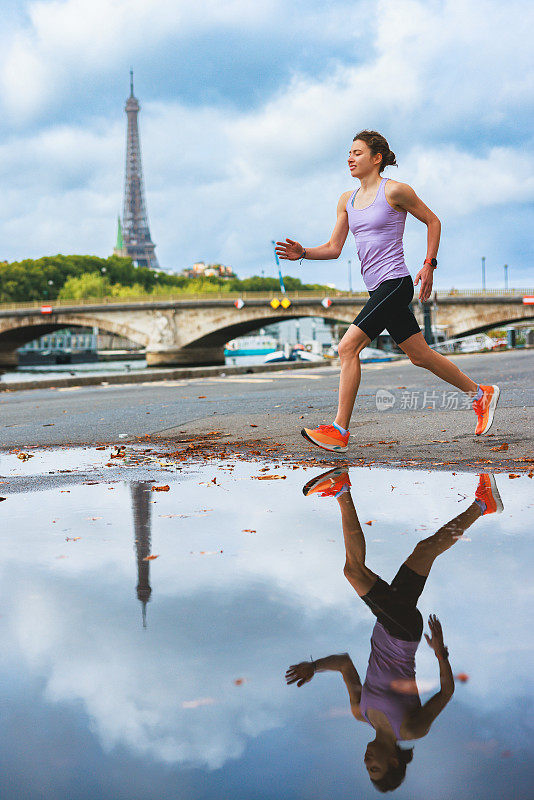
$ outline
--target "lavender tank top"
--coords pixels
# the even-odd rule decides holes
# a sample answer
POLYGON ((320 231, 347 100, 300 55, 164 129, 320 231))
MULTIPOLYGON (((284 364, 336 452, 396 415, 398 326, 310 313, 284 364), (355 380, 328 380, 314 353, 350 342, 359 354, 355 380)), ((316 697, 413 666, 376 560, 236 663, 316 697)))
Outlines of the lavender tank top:
POLYGON ((417 692, 409 694, 395 690, 395 681, 415 681, 415 655, 419 642, 409 642, 392 637, 378 621, 375 625, 371 639, 371 651, 366 676, 361 695, 360 710, 368 722, 366 711, 370 708, 383 712, 390 723, 397 740, 401 740, 400 727, 407 716, 422 705, 417 692))
POLYGON ((397 211, 390 206, 385 197, 385 184, 389 178, 382 178, 375 198, 371 205, 360 210, 354 208, 353 203, 358 190, 354 191, 347 203, 346 209, 348 216, 349 227, 355 238, 363 279, 368 290, 373 290, 386 280, 410 275, 405 263, 402 241, 406 218, 406 211, 397 211))

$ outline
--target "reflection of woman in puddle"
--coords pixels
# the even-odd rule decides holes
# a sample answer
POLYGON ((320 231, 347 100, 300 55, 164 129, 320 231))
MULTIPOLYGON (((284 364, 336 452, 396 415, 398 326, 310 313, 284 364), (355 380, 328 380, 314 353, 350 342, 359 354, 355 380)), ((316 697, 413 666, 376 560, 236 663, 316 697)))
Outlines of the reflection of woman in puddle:
POLYGON ((344 468, 338 468, 316 478, 304 487, 305 495, 320 491, 321 496, 335 496, 340 504, 346 551, 345 577, 377 618, 371 639, 371 651, 365 680, 363 685, 349 654, 333 655, 313 661, 292 665, 286 673, 286 682, 300 686, 312 679, 317 671, 339 671, 349 692, 351 711, 356 719, 369 724, 375 729, 375 739, 367 745, 364 761, 371 780, 377 789, 383 792, 397 788, 404 779, 407 765, 412 759, 413 749, 400 749, 398 741, 411 741, 424 737, 454 693, 454 681, 440 623, 434 615, 429 616, 430 635, 424 634, 438 661, 441 689, 422 706, 415 681, 415 654, 423 632, 423 619, 416 606, 434 560, 453 545, 481 515, 502 511, 502 505, 493 476, 481 475, 474 502, 463 512, 445 525, 432 536, 419 542, 389 585, 365 565, 365 540, 350 493, 350 480, 344 468))

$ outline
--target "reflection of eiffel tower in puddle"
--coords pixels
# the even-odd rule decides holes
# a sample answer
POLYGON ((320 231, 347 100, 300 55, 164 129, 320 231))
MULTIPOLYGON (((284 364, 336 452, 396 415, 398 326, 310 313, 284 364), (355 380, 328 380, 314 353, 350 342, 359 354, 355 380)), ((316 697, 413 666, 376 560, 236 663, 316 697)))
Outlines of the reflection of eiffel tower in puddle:
POLYGON ((142 611, 143 627, 146 627, 146 607, 152 591, 150 584, 150 561, 143 560, 151 553, 151 521, 149 501, 151 486, 145 483, 131 483, 131 492, 133 512, 138 575, 138 581, 136 589, 138 598, 142 604, 142 611))

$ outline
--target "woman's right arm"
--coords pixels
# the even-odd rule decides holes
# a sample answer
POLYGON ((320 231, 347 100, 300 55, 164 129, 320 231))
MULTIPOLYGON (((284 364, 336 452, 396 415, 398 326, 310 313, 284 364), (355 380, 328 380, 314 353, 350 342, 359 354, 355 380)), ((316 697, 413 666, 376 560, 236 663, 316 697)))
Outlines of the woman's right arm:
POLYGON ((351 710, 354 716, 358 719, 363 720, 360 710, 360 703, 362 688, 360 677, 348 653, 327 656, 314 661, 304 662, 290 667, 286 673, 286 680, 288 684, 296 683, 300 686, 311 680, 316 672, 336 671, 340 672, 347 689, 349 695, 351 710))
POLYGON ((284 242, 276 242, 275 249, 279 259, 293 260, 297 260, 303 257, 305 252, 305 259, 316 260, 326 260, 337 259, 341 252, 349 231, 348 220, 346 205, 351 193, 346 191, 339 199, 337 207, 337 219, 330 239, 326 244, 311 248, 306 248, 298 242, 287 238, 284 242))

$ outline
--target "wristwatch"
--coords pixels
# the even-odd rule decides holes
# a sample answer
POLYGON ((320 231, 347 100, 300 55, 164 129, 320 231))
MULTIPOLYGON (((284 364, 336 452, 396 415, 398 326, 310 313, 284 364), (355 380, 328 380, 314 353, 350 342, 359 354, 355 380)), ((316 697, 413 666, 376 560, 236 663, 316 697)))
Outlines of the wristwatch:
POLYGON ((434 270, 437 266, 437 259, 435 258, 427 258, 426 260, 425 258, 424 265, 425 265, 429 264, 434 270))

